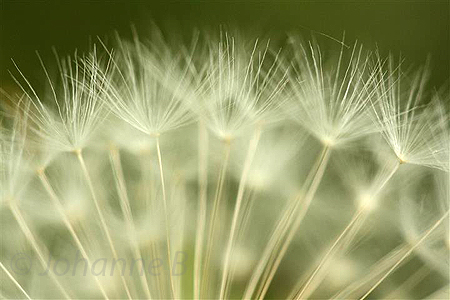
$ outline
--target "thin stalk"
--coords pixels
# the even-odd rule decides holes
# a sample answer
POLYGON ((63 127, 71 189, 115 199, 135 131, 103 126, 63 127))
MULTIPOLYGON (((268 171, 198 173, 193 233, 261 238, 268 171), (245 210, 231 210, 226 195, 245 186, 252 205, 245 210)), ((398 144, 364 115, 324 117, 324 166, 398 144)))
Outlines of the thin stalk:
MULTIPOLYGON (((231 147, 231 141, 227 140, 226 139, 225 144, 224 159, 220 170, 215 193, 212 212, 210 219, 208 230, 208 240, 206 252, 202 278, 205 279, 201 281, 202 288, 202 292, 201 294, 204 294, 208 284, 206 273, 208 273, 211 256, 213 245, 213 241, 215 236, 216 222, 218 212, 222 196, 223 188, 224 183, 228 166, 231 147)), ((203 295, 199 298, 204 298, 204 295, 203 295)))
MULTIPOLYGON (((151 241, 150 241, 148 245, 144 247, 143 247, 142 251, 144 255, 148 255, 150 261, 152 261, 155 259, 159 259, 162 257, 155 242, 151 241)), ((155 298, 153 299, 157 299, 168 298, 163 295, 163 290, 165 286, 165 285, 161 283, 160 273, 156 274, 151 273, 156 277, 154 284, 155 282, 156 288, 155 286, 151 284, 150 286, 154 287, 152 296, 155 298)))
POLYGON ((418 284, 424 280, 427 276, 431 274, 432 270, 426 265, 424 265, 421 267, 411 275, 402 283, 399 285, 391 292, 384 298, 389 299, 398 299, 402 292, 403 291, 410 291, 418 284))
POLYGON ((167 252, 169 267, 170 284, 171 288, 172 297, 176 298, 175 297, 175 289, 173 279, 172 269, 171 254, 170 235, 169 224, 168 211, 166 193, 164 177, 160 144, 159 135, 155 136, 156 141, 156 145, 158 161, 160 174, 161 183, 163 198, 165 221, 166 236, 167 252))
POLYGON ((196 233, 194 267, 194 279, 193 281, 194 285, 193 289, 194 293, 194 299, 199 299, 200 295, 201 267, 203 252, 206 221, 207 197, 207 189, 208 179, 207 175, 208 159, 208 133, 206 128, 203 123, 199 122, 198 134, 199 132, 198 141, 198 168, 199 172, 198 185, 199 194, 198 199, 198 212, 196 233))
MULTIPOLYGON (((255 292, 261 277, 266 280, 270 271, 267 266, 269 265, 273 265, 276 254, 279 250, 277 250, 280 246, 284 237, 293 221, 296 212, 301 203, 304 194, 303 190, 306 188, 303 188, 294 198, 294 199, 288 202, 283 214, 278 221, 274 229, 255 270, 247 286, 244 296, 245 299, 252 298, 255 292)), ((307 177, 304 186, 307 186, 312 180, 316 171, 321 163, 323 156, 323 150, 322 153, 318 158, 307 177)), ((262 290, 262 286, 260 286, 258 290, 257 294, 261 294, 262 290)))
MULTIPOLYGON (((142 256, 137 244, 136 239, 135 232, 136 234, 130 203, 127 192, 126 185, 121 162, 119 150, 116 147, 112 146, 110 148, 110 159, 112 167, 121 207, 124 219, 127 227, 127 231, 131 234, 133 247, 132 248, 134 258, 138 261, 143 261, 142 256)), ((152 297, 148 286, 148 282, 144 265, 143 276, 139 276, 141 280, 141 283, 147 298, 151 299, 152 297)))
POLYGON ((239 225, 237 226, 238 230, 236 234, 236 241, 242 240, 242 238, 249 225, 250 217, 255 201, 256 196, 257 198, 257 193, 255 189, 251 188, 248 193, 248 200, 246 200, 244 205, 242 209, 242 218, 240 221, 239 225))
MULTIPOLYGON (((75 151, 77 157, 80 164, 87 183, 97 212, 99 216, 101 225, 103 230, 105 234, 113 255, 115 260, 117 261, 119 260, 117 252, 114 245, 107 225, 102 211, 94 189, 93 183, 90 176, 85 163, 81 149, 75 151)), ((125 279, 124 276, 120 276, 128 298, 132 300, 131 294, 125 279)))
POLYGON ((149 161, 151 161, 151 155, 147 152, 141 152, 138 157, 140 162, 141 170, 141 175, 139 184, 140 188, 140 196, 145 199, 144 204, 145 205, 144 209, 147 210, 152 206, 151 199, 152 199, 151 195, 151 191, 155 190, 154 189, 154 181, 151 176, 150 171, 146 166, 147 166, 149 161))
POLYGON ((397 268, 403 261, 405 259, 427 238, 449 215, 449 211, 447 211, 432 227, 428 229, 418 241, 413 245, 411 247, 380 279, 359 299, 363 300, 369 296, 372 292, 375 289, 397 268))
MULTIPOLYGON (((139 157, 141 164, 142 172, 142 176, 140 185, 144 186, 144 198, 146 199, 145 204, 145 211, 152 211, 150 207, 154 204, 152 200, 151 193, 154 188, 154 182, 150 175, 150 170, 146 168, 146 167, 151 159, 151 156, 148 151, 140 153, 139 157)), ((158 246, 156 242, 152 241, 150 243, 150 251, 149 249, 151 260, 160 258, 161 256, 159 253, 158 246)), ((156 284, 158 292, 156 298, 163 298, 163 285, 161 282, 161 276, 157 275, 156 278, 156 284)))
MULTIPOLYGON (((295 210, 296 205, 292 206, 288 205, 285 210, 282 217, 278 221, 276 226, 272 233, 270 238, 259 261, 257 266, 251 277, 244 294, 244 299, 250 299, 254 293, 256 289, 258 282, 263 274, 268 263, 268 262, 273 254, 274 250, 282 237, 284 232, 286 232, 289 221, 292 217, 292 215, 295 210)), ((292 203, 298 202, 296 197, 292 203)))
MULTIPOLYGON (((185 225, 187 209, 186 208, 186 202, 187 198, 183 195, 186 195, 186 183, 184 178, 181 176, 176 180, 178 181, 176 184, 172 185, 173 189, 173 195, 174 195, 172 199, 176 200, 180 199, 182 201, 177 201, 177 205, 180 205, 179 209, 181 213, 178 218, 178 224, 182 224, 180 229, 178 228, 180 234, 176 233, 174 237, 176 241, 179 248, 182 249, 184 248, 187 226, 183 226, 185 225)), ((182 283, 183 276, 177 276, 178 283, 176 292, 178 298, 182 298, 182 283)))
POLYGON ((297 300, 305 298, 307 299, 315 289, 311 289, 306 292, 307 289, 322 268, 329 258, 333 257, 336 253, 333 253, 336 248, 340 243, 345 235, 349 232, 352 227, 360 218, 365 211, 364 209, 360 209, 353 217, 349 224, 346 227, 338 237, 332 245, 318 265, 314 270, 312 274, 301 290, 293 295, 291 299, 295 299, 297 300))
POLYGON ((304 298, 308 298, 314 290, 316 288, 313 288, 307 291, 308 287, 313 281, 326 262, 336 254, 335 250, 340 244, 343 239, 347 234, 353 226, 361 217, 365 213, 367 213, 367 207, 373 198, 375 198, 384 187, 391 179, 397 171, 400 165, 399 161, 392 170, 383 180, 376 190, 372 192, 370 199, 354 214, 350 222, 338 237, 335 241, 322 259, 319 264, 303 287, 296 295, 294 299, 298 300, 304 298))
MULTIPOLYGON (((41 265, 45 268, 46 264, 45 262, 44 255, 40 249, 36 240, 21 213, 16 204, 12 200, 9 204, 9 207, 14 217, 22 231, 31 245, 33 249, 37 255, 41 265)), ((68 294, 55 275, 49 267, 49 275, 66 299, 72 299, 68 294)))
POLYGON ((386 254, 380 259, 376 262, 366 271, 364 276, 360 276, 347 285, 343 289, 339 291, 330 298, 334 300, 341 299, 356 299, 367 290, 366 286, 370 285, 371 282, 373 282, 382 276, 393 264, 396 261, 404 254, 410 249, 409 244, 403 243, 386 254))
POLYGON ((324 146, 323 150, 320 156, 317 169, 313 177, 311 184, 308 189, 305 195, 304 200, 304 205, 296 217, 291 229, 286 238, 280 251, 276 255, 276 259, 274 264, 271 268, 268 279, 264 283, 262 291, 259 297, 260 300, 265 296, 272 280, 283 258, 286 253, 289 246, 294 238, 303 219, 306 214, 311 203, 314 197, 318 187, 322 179, 327 165, 329 160, 331 150, 328 146, 324 146))
MULTIPOLYGON (((62 217, 65 225, 75 242, 78 248, 84 259, 86 260, 91 270, 92 265, 91 261, 76 232, 66 214, 62 205, 50 183, 44 169, 39 169, 38 174, 42 184, 49 195, 53 203, 62 217)), ((106 293, 97 276, 93 276, 102 294, 105 299, 109 299, 106 293)))
POLYGON ((219 299, 223 299, 226 292, 229 287, 227 283, 229 269, 229 265, 232 249, 234 242, 236 230, 237 225, 243 198, 245 188, 246 187, 251 165, 253 161, 260 138, 261 134, 261 126, 258 126, 255 131, 251 140, 248 147, 248 150, 244 164, 244 166, 239 184, 235 207, 231 226, 230 235, 228 239, 228 243, 226 248, 224 266, 222 277, 219 299))
MULTIPOLYGON (((244 203, 242 210, 242 217, 239 223, 235 241, 242 241, 245 234, 248 228, 250 220, 251 213, 258 193, 252 188, 248 193, 248 198, 244 203)), ((228 280, 230 283, 234 281, 234 279, 236 268, 236 264, 230 266, 230 274, 228 280)), ((224 299, 229 299, 230 287, 224 295, 224 299)))
MULTIPOLYGON (((280 219, 278 224, 272 235, 271 240, 270 240, 264 256, 264 263, 261 269, 258 270, 259 274, 259 277, 255 278, 255 281, 259 280, 259 278, 263 278, 262 283, 258 288, 257 295, 261 295, 264 288, 264 284, 268 279, 275 264, 277 260, 277 253, 279 253, 281 246, 286 235, 295 218, 299 206, 300 206, 303 193, 299 193, 299 195, 287 206, 284 214, 280 219)), ((252 295, 254 292, 252 289, 252 295)))
MULTIPOLYGON (((158 289, 159 298, 165 298, 163 297, 164 293, 164 285, 161 281, 161 276, 160 278, 159 273, 156 277, 156 282, 158 289)), ((157 259, 161 257, 160 252, 156 243, 152 242, 151 243, 151 251, 153 259, 157 259)))
POLYGON ((7 275, 11 280, 17 287, 26 297, 27 299, 31 300, 30 296, 27 293, 17 281, 12 275, 5 267, 2 262, 0 262, 0 266, 7 275))

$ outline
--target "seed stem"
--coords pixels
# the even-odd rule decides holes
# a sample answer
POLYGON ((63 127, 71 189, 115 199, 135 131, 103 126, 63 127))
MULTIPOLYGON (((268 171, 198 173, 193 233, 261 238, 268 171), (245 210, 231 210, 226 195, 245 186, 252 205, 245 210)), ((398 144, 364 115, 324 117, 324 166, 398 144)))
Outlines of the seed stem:
MULTIPOLYGON (((312 178, 311 183, 302 201, 301 210, 293 214, 294 219, 289 218, 287 230, 292 220, 295 220, 279 252, 275 254, 275 261, 269 272, 268 278, 263 283, 261 292, 258 298, 263 299, 278 268, 289 246, 294 238, 303 219, 307 212, 322 179, 329 160, 331 149, 329 146, 324 146, 320 156, 316 164, 317 167, 313 169, 314 171, 307 176, 312 178)), ((296 208, 300 208, 299 203, 296 208)))
MULTIPOLYGON (((145 208, 148 210, 154 203, 150 200, 154 200, 150 193, 154 190, 154 181, 151 176, 150 169, 146 168, 146 167, 151 159, 150 151, 140 152, 139 158, 142 171, 142 176, 140 184, 145 189, 143 190, 144 196, 145 200, 146 198, 145 204, 145 208)), ((157 246, 157 242, 152 240, 150 243, 150 248, 148 252, 150 252, 150 257, 153 259, 157 259, 161 257, 159 250, 157 246)), ((156 278, 156 284, 158 292, 156 298, 163 298, 163 289, 164 287, 161 281, 161 276, 157 275, 156 278)))
POLYGON ((248 150, 244 164, 244 166, 239 184, 235 207, 233 215, 232 223, 225 254, 224 269, 223 269, 221 286, 219 299, 223 299, 226 294, 229 287, 227 283, 229 268, 230 260, 232 249, 234 242, 236 230, 237 225, 243 198, 245 188, 246 187, 251 165, 253 161, 260 138, 262 129, 259 125, 255 130, 255 131, 251 140, 248 147, 248 150))
POLYGON ((375 289, 397 268, 422 242, 444 221, 449 215, 449 211, 447 211, 432 227, 427 230, 417 242, 413 245, 411 247, 382 277, 359 299, 363 300, 369 296, 372 292, 375 289))
POLYGON ((194 267, 194 299, 200 299, 201 266, 203 253, 203 248, 206 222, 207 196, 207 189, 208 179, 207 175, 208 159, 208 133, 205 125, 201 122, 199 122, 198 133, 198 168, 199 172, 198 179, 198 188, 199 192, 198 199, 198 212, 196 233, 194 267))
MULTIPOLYGON (((132 249, 134 258, 138 261, 143 261, 141 253, 137 243, 135 234, 136 232, 132 215, 130 203, 127 192, 126 185, 121 162, 119 150, 114 146, 110 146, 110 159, 112 167, 115 180, 116 186, 120 201, 121 208, 125 222, 127 227, 127 231, 131 234, 131 236, 133 247, 132 249)), ((143 276, 140 276, 141 283, 147 298, 150 299, 152 298, 149 288, 148 283, 146 272, 143 265, 144 271, 142 272, 143 276)))
MULTIPOLYGON (((27 298, 27 299, 31 300, 30 296, 27 293, 17 281, 12 275, 5 267, 2 262, 0 262, 0 266, 7 275, 12 281, 20 290, 27 298)), ((6 300, 6 297, 5 298, 6 300)))
POLYGON ((155 140, 156 138, 156 145, 158 161, 160 174, 161 183, 163 198, 164 211, 165 219, 166 239, 167 247, 167 253, 169 265, 169 270, 170 282, 172 297, 176 299, 172 270, 171 252, 170 235, 169 222, 167 202, 165 184, 163 169, 162 161, 162 157, 160 147, 160 142, 159 135, 156 135, 155 140))
MULTIPOLYGON (((30 229, 27 224, 22 214, 14 201, 9 201, 9 207, 13 215, 27 239, 30 243, 33 249, 37 255, 41 265, 45 268, 46 264, 45 262, 44 255, 40 249, 36 240, 30 229)), ((68 294, 55 275, 49 267, 49 275, 66 299, 72 299, 68 294)))
MULTIPOLYGON (((117 261, 119 260, 117 252, 114 245, 107 225, 97 197, 95 191, 91 178, 87 169, 81 149, 75 151, 76 154, 84 175, 90 191, 96 210, 99 216, 100 222, 103 230, 105 234, 113 255, 115 260, 117 261)), ((132 299, 131 294, 125 279, 124 276, 120 276, 126 292, 128 299, 132 299)))
POLYGON ((365 202, 361 207, 353 216, 351 220, 332 245, 313 272, 312 274, 299 293, 293 299, 300 300, 298 299, 307 298, 314 292, 316 285, 308 290, 308 288, 324 265, 324 264, 336 254, 337 248, 340 244, 343 239, 357 221, 365 216, 368 212, 367 205, 370 205, 371 200, 376 197, 379 193, 394 175, 397 171, 401 163, 400 162, 395 164, 394 168, 392 170, 384 179, 377 189, 371 193, 370 199, 365 202))
POLYGON ((207 289, 209 276, 206 276, 208 271, 212 253, 215 235, 217 216, 222 196, 223 188, 224 183, 228 166, 231 147, 231 140, 225 140, 225 144, 224 157, 222 165, 220 170, 216 188, 212 211, 209 224, 208 231, 208 240, 205 258, 202 280, 202 294, 200 298, 205 298, 204 294, 207 289))
MULTIPOLYGON (((81 242, 66 213, 59 199, 51 185, 45 173, 45 169, 41 169, 38 171, 38 175, 43 185, 50 197, 54 205, 62 217, 64 223, 71 235, 84 259, 86 260, 91 270, 92 265, 91 261, 88 256, 86 251, 81 242)), ((102 294, 105 299, 109 299, 106 293, 97 276, 93 276, 102 294)))

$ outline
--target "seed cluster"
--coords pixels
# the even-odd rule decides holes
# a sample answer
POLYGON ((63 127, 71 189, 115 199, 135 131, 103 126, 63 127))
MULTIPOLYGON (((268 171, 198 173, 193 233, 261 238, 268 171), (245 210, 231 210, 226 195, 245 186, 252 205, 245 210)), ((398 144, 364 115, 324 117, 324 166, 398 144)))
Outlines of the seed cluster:
POLYGON ((0 230, 2 238, 0 260, 2 279, 0 293, 4 298, 53 299, 159 299, 178 298, 201 299, 357 299, 374 298, 393 299, 447 299, 449 294, 449 90, 428 87, 428 67, 405 71, 405 64, 365 49, 359 44, 337 43, 337 49, 322 50, 316 42, 306 42, 293 35, 281 50, 266 41, 221 32, 220 37, 197 35, 187 44, 169 42, 161 35, 154 35, 149 41, 118 39, 111 45, 101 42, 88 53, 57 60, 56 68, 49 68, 42 62, 42 84, 32 84, 18 67, 12 74, 18 85, 16 94, 2 93, 0 140, 0 230))

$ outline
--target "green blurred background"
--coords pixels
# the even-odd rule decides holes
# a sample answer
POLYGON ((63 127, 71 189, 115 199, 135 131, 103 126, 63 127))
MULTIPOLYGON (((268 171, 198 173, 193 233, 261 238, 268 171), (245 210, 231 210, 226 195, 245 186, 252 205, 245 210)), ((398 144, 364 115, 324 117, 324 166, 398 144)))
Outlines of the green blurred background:
POLYGON ((372 1, 280 1, 273 0, 257 1, 20 1, 0 0, 1 6, 0 25, 1 31, 0 42, 0 72, 1 86, 7 88, 13 86, 8 70, 14 69, 11 58, 15 60, 26 76, 37 76, 41 74, 35 53, 37 49, 45 61, 52 61, 51 47, 55 46, 60 54, 69 54, 76 48, 83 50, 87 47, 89 39, 98 36, 104 37, 116 30, 125 36, 130 34, 130 24, 134 23, 139 32, 144 32, 154 24, 163 28, 173 28, 182 33, 190 33, 195 28, 206 28, 218 29, 221 24, 235 26, 244 31, 254 31, 276 37, 284 38, 286 31, 298 31, 306 38, 315 35, 321 43, 333 41, 318 32, 340 39, 345 30, 347 41, 351 42, 357 39, 370 48, 378 47, 384 55, 389 51, 404 56, 408 64, 423 64, 428 54, 432 57, 432 71, 431 84, 437 86, 448 83, 450 62, 449 53, 449 16, 450 12, 449 1, 408 1, 404 0, 372 1))

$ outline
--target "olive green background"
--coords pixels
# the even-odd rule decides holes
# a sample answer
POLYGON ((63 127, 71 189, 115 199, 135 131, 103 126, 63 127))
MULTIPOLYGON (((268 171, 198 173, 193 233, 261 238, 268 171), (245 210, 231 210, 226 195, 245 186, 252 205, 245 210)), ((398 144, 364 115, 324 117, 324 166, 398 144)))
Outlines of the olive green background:
POLYGON ((439 86, 448 84, 450 60, 449 56, 449 1, 293 1, 277 1, 273 0, 259 1, 20 1, 0 0, 0 30, 0 72, 1 86, 8 89, 13 83, 7 70, 14 69, 11 58, 15 60, 26 76, 38 76, 39 64, 35 53, 37 49, 46 62, 52 60, 51 46, 55 46, 60 54, 69 54, 76 48, 83 50, 87 48, 89 39, 108 36, 115 30, 125 36, 130 34, 130 24, 134 24, 140 32, 145 32, 153 23, 167 32, 191 33, 194 28, 218 29, 223 25, 283 38, 286 31, 297 31, 307 38, 313 35, 322 43, 333 42, 326 35, 340 39, 345 31, 347 41, 352 42, 358 40, 371 48, 378 47, 384 55, 390 51, 395 54, 402 54, 408 64, 423 64, 428 54, 431 54, 432 85, 439 86))

